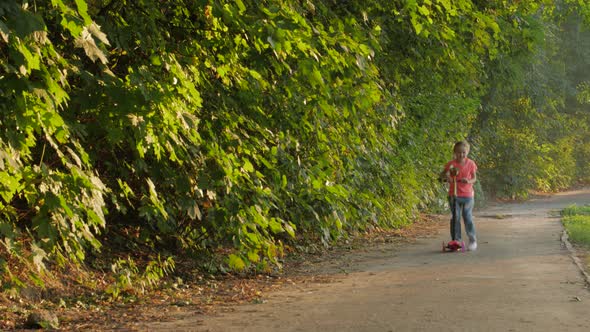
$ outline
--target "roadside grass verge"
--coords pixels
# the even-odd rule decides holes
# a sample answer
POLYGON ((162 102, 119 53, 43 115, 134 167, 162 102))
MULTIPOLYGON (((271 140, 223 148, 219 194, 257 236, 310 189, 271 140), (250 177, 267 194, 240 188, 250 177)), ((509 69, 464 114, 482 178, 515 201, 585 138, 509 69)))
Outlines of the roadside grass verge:
POLYGON ((590 249, 590 205, 580 206, 573 205, 566 208, 562 211, 562 221, 568 233, 570 240, 577 245, 585 247, 586 249, 590 249))
POLYGON ((573 205, 566 208, 561 212, 562 218, 562 222, 568 234, 569 238, 573 245, 579 249, 578 254, 579 258, 584 261, 586 271, 590 271, 590 205, 581 206, 573 205))

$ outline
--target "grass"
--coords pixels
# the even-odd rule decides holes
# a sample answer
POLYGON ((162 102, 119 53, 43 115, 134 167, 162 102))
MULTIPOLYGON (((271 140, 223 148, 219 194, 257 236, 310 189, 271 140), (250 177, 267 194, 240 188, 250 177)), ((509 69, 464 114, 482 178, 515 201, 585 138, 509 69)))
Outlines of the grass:
POLYGON ((590 249, 590 205, 580 206, 573 205, 566 208, 562 212, 562 221, 568 233, 570 240, 576 244, 590 249))

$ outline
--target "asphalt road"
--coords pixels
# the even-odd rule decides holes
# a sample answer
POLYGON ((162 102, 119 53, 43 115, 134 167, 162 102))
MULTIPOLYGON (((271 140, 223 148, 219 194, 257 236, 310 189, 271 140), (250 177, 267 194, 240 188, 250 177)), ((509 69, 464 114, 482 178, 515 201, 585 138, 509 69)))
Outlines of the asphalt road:
POLYGON ((574 203, 582 205, 590 202, 590 190, 579 190, 521 203, 502 204, 474 213, 479 240, 478 251, 461 253, 441 253, 441 243, 448 238, 448 231, 443 228, 438 236, 420 239, 414 244, 347 258, 351 264, 351 269, 331 283, 314 283, 286 288, 268 295, 263 303, 237 306, 228 311, 210 315, 197 315, 172 322, 157 323, 147 327, 152 331, 322 331, 590 331, 590 296, 586 279, 562 239, 563 227, 555 211, 574 203))

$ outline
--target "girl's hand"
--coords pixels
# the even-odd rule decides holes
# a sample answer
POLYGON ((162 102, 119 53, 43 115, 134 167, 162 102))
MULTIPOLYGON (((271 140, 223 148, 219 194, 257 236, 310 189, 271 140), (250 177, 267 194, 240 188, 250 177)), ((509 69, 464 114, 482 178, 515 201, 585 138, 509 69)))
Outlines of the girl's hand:
POLYGON ((469 180, 466 178, 462 178, 460 181, 460 182, 465 183, 469 183, 469 180))

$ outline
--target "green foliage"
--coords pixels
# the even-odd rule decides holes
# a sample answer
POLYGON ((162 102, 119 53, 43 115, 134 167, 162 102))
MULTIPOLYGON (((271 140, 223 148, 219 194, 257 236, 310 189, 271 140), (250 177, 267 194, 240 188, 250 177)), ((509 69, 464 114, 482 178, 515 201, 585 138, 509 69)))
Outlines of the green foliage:
POLYGON ((576 90, 588 69, 588 56, 582 46, 590 35, 585 31, 576 15, 571 13, 572 7, 555 7, 549 16, 538 15, 528 16, 526 29, 516 41, 529 46, 527 53, 513 47, 512 57, 496 58, 490 67, 490 86, 476 124, 472 129, 471 135, 480 147, 482 181, 487 190, 498 196, 526 198, 531 190, 552 191, 566 189, 574 183, 588 178, 586 137, 587 129, 587 107, 580 103, 583 94, 576 96, 576 90))
POLYGON ((0 135, 0 176, 3 180, 0 189, 0 207, 3 217, 0 226, 1 235, 9 253, 21 256, 29 255, 32 262, 39 268, 43 268, 45 259, 83 261, 87 249, 101 247, 96 235, 105 225, 105 208, 104 199, 107 189, 102 181, 94 172, 91 161, 82 144, 80 134, 76 128, 77 122, 67 117, 70 81, 74 80, 79 69, 73 60, 82 57, 104 56, 100 48, 105 40, 98 27, 88 20, 83 19, 86 15, 83 8, 71 9, 59 1, 54 1, 54 6, 45 7, 41 5, 33 8, 13 2, 0 4, 2 52, 0 72, 0 123, 3 129, 0 135), (22 241, 30 244, 28 248, 21 247, 18 240, 30 233, 33 241, 22 241), (85 53, 71 52, 83 40, 89 45, 83 46, 85 53), (54 25, 47 25, 54 17, 64 17, 54 25), (61 51, 67 47, 70 53, 66 54, 61 51), (94 41, 93 36, 98 36, 100 40, 94 41))
POLYGON ((562 221, 568 233, 570 239, 575 243, 586 246, 590 246, 590 206, 578 206, 574 205, 566 208, 562 211, 562 221))
MULTIPOLYGON (((125 232, 136 245, 159 252, 208 253, 227 252, 226 265, 235 270, 266 270, 278 265, 286 243, 314 240, 329 247, 334 241, 373 226, 397 228, 412 222, 421 209, 441 200, 444 191, 435 176, 449 158, 454 141, 467 138, 473 143, 472 157, 480 164, 482 189, 509 196, 526 196, 529 189, 556 190, 570 186, 578 177, 590 178, 588 143, 584 81, 559 60, 559 50, 567 46, 576 55, 584 51, 561 43, 555 16, 541 15, 540 9, 559 11, 541 1, 510 3, 499 1, 264 1, 194 1, 169 5, 157 0, 134 1, 54 0, 28 5, 0 3, 0 215, 0 235, 9 255, 22 257, 41 268, 48 262, 83 261, 89 250, 99 251, 102 239, 125 232)), ((172 261, 158 261, 143 273, 131 259, 114 262, 115 281, 109 292, 116 298, 126 289, 147 288, 173 268, 172 261)))
POLYGON ((106 288, 106 293, 110 295, 113 300, 119 299, 122 295, 142 294, 147 290, 154 288, 162 278, 170 274, 174 269, 175 265, 172 257, 162 260, 159 255, 156 260, 149 261, 144 270, 140 273, 140 270, 133 259, 129 258, 125 259, 119 259, 112 264, 111 269, 115 281, 106 288))
POLYGON ((586 215, 590 215, 590 206, 586 205, 582 206, 574 205, 567 207, 561 211, 561 215, 565 216, 586 215))
POLYGON ((583 18, 587 26, 590 26, 590 5, 589 3, 585 1, 573 0, 565 0, 564 2, 566 8, 575 13, 582 18, 583 18))

